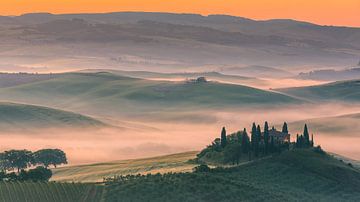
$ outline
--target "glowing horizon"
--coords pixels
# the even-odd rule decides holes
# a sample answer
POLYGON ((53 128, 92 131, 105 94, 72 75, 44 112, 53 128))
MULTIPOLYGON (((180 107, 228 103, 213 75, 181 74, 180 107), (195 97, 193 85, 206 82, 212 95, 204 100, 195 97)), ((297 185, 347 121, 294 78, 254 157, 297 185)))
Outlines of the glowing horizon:
POLYGON ((322 25, 348 26, 355 27, 360 27, 360 0, 317 0, 316 2, 307 0, 294 0, 290 1, 284 0, 259 0, 247 1, 233 0, 225 3, 219 0, 200 0, 196 1, 190 0, 174 0, 170 1, 158 0, 62 0, 28 0, 24 2, 24 0, 1 0, 0 15, 19 15, 27 13, 31 13, 46 12, 56 14, 79 13, 100 13, 128 11, 141 12, 158 12, 181 13, 192 13, 204 15, 215 14, 221 14, 245 17, 257 20, 278 19, 291 19, 309 22, 322 25))

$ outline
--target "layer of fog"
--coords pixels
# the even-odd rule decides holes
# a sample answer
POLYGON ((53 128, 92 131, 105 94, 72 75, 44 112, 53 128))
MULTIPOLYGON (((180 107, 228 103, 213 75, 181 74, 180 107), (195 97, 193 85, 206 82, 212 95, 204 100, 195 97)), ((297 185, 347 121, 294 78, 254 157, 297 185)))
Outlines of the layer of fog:
MULTIPOLYGON (((205 110, 179 113, 185 115, 170 120, 171 115, 161 114, 139 117, 138 119, 128 120, 123 119, 113 120, 111 124, 118 124, 119 128, 107 128, 96 130, 87 130, 51 129, 34 132, 8 133, 2 131, 0 136, 1 150, 16 149, 26 149, 35 150, 43 148, 61 148, 67 153, 70 165, 100 162, 124 159, 146 157, 195 150, 199 151, 207 145, 220 134, 221 127, 225 126, 230 134, 246 127, 248 131, 254 121, 262 126, 265 121, 269 121, 270 125, 280 126, 285 121, 290 122, 307 119, 340 115, 360 112, 360 105, 330 104, 312 105, 294 106, 286 108, 271 108, 220 110, 205 110), (202 116, 206 121, 198 119, 202 116), (191 115, 197 115, 194 119, 191 115)), ((330 134, 320 132, 310 126, 310 132, 314 134, 316 143, 322 146, 325 150, 356 159, 360 160, 360 149, 358 145, 360 137, 354 134, 360 134, 360 131, 354 131, 351 135, 347 133, 341 134, 330 134)), ((302 133, 301 129, 295 129, 290 127, 289 129, 294 139, 296 133, 302 133)), ((351 130, 351 127, 346 129, 351 130)))

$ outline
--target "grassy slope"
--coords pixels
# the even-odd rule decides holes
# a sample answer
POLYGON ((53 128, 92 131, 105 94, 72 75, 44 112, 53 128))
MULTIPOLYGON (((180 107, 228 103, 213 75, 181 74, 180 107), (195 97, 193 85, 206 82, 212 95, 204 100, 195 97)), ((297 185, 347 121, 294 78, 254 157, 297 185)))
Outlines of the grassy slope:
POLYGON ((113 201, 119 200, 126 201, 227 201, 360 201, 360 171, 350 167, 331 157, 326 155, 322 155, 308 150, 298 150, 284 153, 278 156, 237 167, 224 170, 216 171, 212 173, 198 173, 170 174, 163 177, 157 176, 143 177, 120 183, 111 184, 106 187, 106 201, 113 201))
POLYGON ((112 177, 115 175, 119 175, 154 173, 181 172, 187 171, 191 171, 195 165, 187 162, 190 159, 194 159, 196 155, 196 152, 185 152, 187 153, 182 153, 151 158, 142 159, 124 160, 104 163, 100 163, 88 165, 72 166, 53 169, 53 175, 52 180, 59 181, 70 181, 93 182, 102 182, 104 177, 112 177))
POLYGON ((349 81, 341 81, 322 85, 306 87, 302 87, 282 89, 278 89, 278 91, 291 95, 298 97, 301 97, 305 99, 314 100, 319 100, 317 101, 325 100, 330 101, 328 100, 343 101, 360 101, 360 80, 351 80, 349 81))
POLYGON ((191 79, 201 77, 206 77, 208 80, 224 82, 230 82, 238 84, 247 85, 251 86, 255 84, 265 83, 265 81, 253 77, 249 77, 234 75, 228 75, 217 72, 210 72, 176 73, 164 73, 144 71, 130 71, 112 70, 91 69, 85 70, 79 72, 90 72, 94 73, 103 71, 110 72, 117 75, 128 77, 147 79, 159 79, 157 80, 164 79, 162 80, 180 79, 184 80, 187 79, 191 79))
POLYGON ((27 129, 36 128, 40 126, 44 128, 49 127, 93 127, 105 125, 99 121, 89 117, 74 113, 55 109, 44 107, 31 105, 8 103, 0 103, 0 127, 3 129, 17 129, 22 128, 27 129))
POLYGON ((91 184, 57 183, 49 182, 51 183, 35 182, 0 182, 0 201, 9 202, 20 202, 27 201, 46 202, 50 201, 57 202, 79 202, 84 201, 89 202, 94 201, 100 201, 102 197, 103 191, 103 187, 91 184))
POLYGON ((289 122, 289 127, 294 131, 302 131, 303 128, 305 123, 307 123, 311 129, 317 133, 334 134, 346 134, 349 136, 357 136, 360 131, 360 125, 358 124, 360 120, 360 113, 356 113, 354 114, 350 114, 332 117, 327 117, 311 119, 298 121, 290 123, 289 122))
POLYGON ((191 108, 202 106, 205 107, 217 107, 270 104, 286 104, 299 102, 296 99, 276 93, 261 90, 244 86, 218 83, 187 84, 182 82, 152 81, 123 77, 108 73, 74 73, 64 75, 63 77, 4 89, 0 90, 0 99, 8 99, 14 101, 28 102, 53 106, 70 107, 74 108, 87 106, 89 108, 97 109, 101 107, 101 111, 111 111, 116 110, 129 111, 140 110, 141 108, 162 109, 165 107, 176 107, 183 106, 191 108))

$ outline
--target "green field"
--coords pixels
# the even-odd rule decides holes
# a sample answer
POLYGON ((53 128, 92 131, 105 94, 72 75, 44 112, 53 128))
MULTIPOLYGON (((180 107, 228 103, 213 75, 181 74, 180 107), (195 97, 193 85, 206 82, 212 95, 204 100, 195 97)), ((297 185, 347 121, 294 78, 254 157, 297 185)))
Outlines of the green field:
POLYGON ((360 80, 352 80, 348 81, 341 81, 328 84, 306 87, 289 88, 283 89, 277 89, 277 91, 290 95, 303 98, 304 99, 315 101, 346 101, 355 102, 360 101, 360 80))
POLYGON ((138 177, 133 177, 121 182, 109 183, 106 187, 106 193, 105 197, 106 201, 360 201, 360 171, 345 164, 337 160, 330 156, 313 152, 309 150, 297 150, 282 153, 281 155, 232 168, 222 169, 204 173, 187 173, 169 174, 162 176, 158 175, 138 177))
POLYGON ((0 182, 0 202, 26 202, 24 201, 32 202, 85 202, 95 202, 100 201, 103 195, 103 186, 91 184, 69 183, 56 183, 52 182, 48 183, 42 182, 0 182))
POLYGON ((87 116, 61 110, 38 106, 32 105, 19 104, 11 103, 0 103, 0 128, 4 130, 27 129, 32 129, 40 127, 44 128, 53 127, 96 127, 105 126, 102 122, 87 116))
POLYGON ((155 173, 180 172, 185 172, 192 171, 192 168, 197 166, 188 162, 189 159, 194 159, 197 152, 185 152, 187 153, 182 153, 163 156, 150 158, 140 159, 125 160, 110 162, 76 166, 70 166, 54 169, 53 170, 53 176, 51 180, 59 181, 63 181, 92 182, 102 182, 104 177, 112 177, 116 175, 140 174, 155 173))
POLYGON ((0 89, 0 99, 9 100, 15 102, 24 102, 84 112, 90 111, 99 114, 112 115, 118 113, 127 113, 135 114, 139 112, 150 111, 158 111, 170 109, 193 109, 201 107, 205 108, 214 107, 232 107, 268 105, 278 105, 298 103, 301 102, 294 98, 277 93, 266 91, 245 86, 219 83, 214 82, 191 84, 183 82, 157 81, 153 81, 126 77, 104 72, 98 73, 73 73, 65 74, 60 77, 38 82, 6 88, 0 89))

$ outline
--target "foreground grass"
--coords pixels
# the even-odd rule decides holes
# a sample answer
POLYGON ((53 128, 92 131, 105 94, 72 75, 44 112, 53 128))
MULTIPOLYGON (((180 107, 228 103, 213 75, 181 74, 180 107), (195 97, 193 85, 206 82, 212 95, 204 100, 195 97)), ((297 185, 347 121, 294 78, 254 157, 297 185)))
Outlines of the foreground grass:
POLYGON ((73 166, 58 168, 53 170, 53 176, 51 180, 60 181, 95 182, 102 182, 104 177, 112 177, 116 175, 141 174, 154 173, 183 172, 187 172, 192 171, 192 168, 197 166, 188 162, 189 159, 194 159, 197 152, 184 152, 186 153, 175 154, 157 157, 141 159, 125 160, 104 163, 100 163, 88 165, 73 166))
POLYGON ((66 183, 57 183, 49 182, 51 183, 39 182, 0 182, 0 201, 9 202, 22 202, 26 201, 31 202, 50 202, 48 201, 57 202, 79 202, 84 201, 89 202, 96 201, 100 201, 102 197, 103 191, 103 186, 99 186, 92 184, 66 183))

